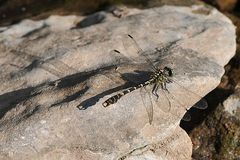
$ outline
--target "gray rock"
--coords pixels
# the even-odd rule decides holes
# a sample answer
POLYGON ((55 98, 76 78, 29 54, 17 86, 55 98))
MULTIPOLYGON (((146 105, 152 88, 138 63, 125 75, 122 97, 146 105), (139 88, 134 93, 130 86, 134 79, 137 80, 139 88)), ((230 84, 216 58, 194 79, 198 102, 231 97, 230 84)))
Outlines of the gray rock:
POLYGON ((43 27, 44 25, 43 21, 36 21, 28 20, 24 20, 18 24, 14 25, 13 25, 9 28, 4 30, 1 34, 2 35, 0 39, 0 40, 4 39, 8 39, 8 41, 14 41, 9 43, 18 42, 17 39, 18 39, 25 36, 26 35, 43 27))
MULTIPOLYGON (((15 39, 9 39, 10 35, 18 25, 5 30, 1 33, 1 68, 0 125, 0 154, 2 159, 134 159, 191 159, 191 142, 187 134, 179 127, 179 123, 186 110, 200 99, 196 94, 204 96, 218 85, 224 72, 223 67, 234 54, 236 48, 235 41, 235 29, 230 20, 214 9, 206 8, 202 6, 183 7, 165 6, 164 7, 138 11, 131 15, 120 19, 107 17, 106 22, 85 28, 71 30, 67 27, 56 32, 52 32, 49 25, 42 27, 46 20, 28 26, 30 28, 18 33, 15 39), (168 66, 174 69, 176 81, 186 88, 177 87, 174 83, 167 86, 170 92, 174 97, 167 95, 171 101, 171 108, 161 89, 159 101, 152 96, 154 115, 152 124, 150 126, 148 115, 150 98, 143 88, 136 90, 121 98, 117 103, 103 109, 102 104, 106 99, 128 87, 130 83, 125 83, 126 78, 137 78, 136 82, 141 81, 146 78, 145 73, 151 68, 145 63, 143 55, 137 55, 133 46, 127 47, 128 39, 123 38, 125 34, 131 34, 136 40, 147 55, 151 58, 155 65, 161 67, 168 66), (118 65, 117 73, 113 65, 118 65), (114 48, 122 53, 113 52, 114 48), (118 72, 123 73, 121 77, 118 72), (141 96, 140 91, 145 94, 141 96), (145 101, 145 106, 141 99, 145 101)), ((82 17, 78 17, 69 23, 80 21, 82 17)), ((151 90, 148 86, 145 90, 151 90)))
POLYGON ((195 128, 191 131, 190 136, 194 145, 193 152, 193 156, 192 154, 193 159, 200 159, 207 155, 208 159, 239 159, 239 151, 240 147, 239 145, 240 141, 239 136, 240 138, 240 108, 239 110, 240 95, 239 86, 235 88, 235 89, 232 95, 229 96, 224 102, 217 105, 216 109, 212 111, 201 125, 195 128))
POLYGON ((58 32, 68 30, 76 26, 76 24, 80 21, 81 17, 73 15, 67 16, 61 16, 53 15, 51 16, 47 19, 44 21, 47 26, 49 26, 52 32, 58 32))
POLYGON ((238 87, 236 87, 235 92, 234 94, 233 94, 229 97, 223 102, 224 110, 225 111, 231 115, 232 116, 236 117, 236 119, 240 120, 240 88, 238 87))

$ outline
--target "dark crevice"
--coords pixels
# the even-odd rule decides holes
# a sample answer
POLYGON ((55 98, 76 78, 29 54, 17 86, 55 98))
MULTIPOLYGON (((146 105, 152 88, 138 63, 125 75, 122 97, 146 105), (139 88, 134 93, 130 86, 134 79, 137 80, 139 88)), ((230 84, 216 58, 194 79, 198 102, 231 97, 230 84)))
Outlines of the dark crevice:
POLYGON ((180 124, 181 127, 189 133, 195 128, 201 124, 205 120, 207 116, 212 114, 220 104, 222 104, 230 95, 234 93, 234 89, 238 82, 239 82, 240 78, 238 75, 240 66, 240 57, 237 50, 237 52, 235 55, 229 62, 225 67, 225 73, 222 79, 223 86, 221 83, 216 89, 215 89, 205 96, 206 101, 207 99, 208 104, 208 108, 205 110, 199 110, 195 108, 191 108, 189 111, 192 117, 193 117, 191 121, 190 122, 186 122, 182 121, 180 124), (224 79, 224 77, 227 77, 227 80, 225 80, 224 79), (226 81, 226 85, 225 83, 224 81, 226 81))
POLYGON ((233 90, 227 90, 219 88, 216 88, 204 97, 207 101, 208 105, 208 108, 204 110, 202 110, 192 107, 188 112, 190 113, 191 117, 191 121, 187 122, 185 121, 181 121, 180 125, 186 132, 190 133, 193 129, 201 124, 206 118, 209 115, 213 112, 214 112, 217 106, 230 96, 233 92, 233 90))

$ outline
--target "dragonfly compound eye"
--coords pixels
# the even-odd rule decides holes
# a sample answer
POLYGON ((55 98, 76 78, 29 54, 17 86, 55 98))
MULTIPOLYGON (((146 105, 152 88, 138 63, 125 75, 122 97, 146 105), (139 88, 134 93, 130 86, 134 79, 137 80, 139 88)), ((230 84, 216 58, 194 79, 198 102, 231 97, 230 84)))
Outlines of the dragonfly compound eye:
POLYGON ((171 77, 173 76, 173 70, 172 69, 168 67, 164 67, 164 73, 171 77))

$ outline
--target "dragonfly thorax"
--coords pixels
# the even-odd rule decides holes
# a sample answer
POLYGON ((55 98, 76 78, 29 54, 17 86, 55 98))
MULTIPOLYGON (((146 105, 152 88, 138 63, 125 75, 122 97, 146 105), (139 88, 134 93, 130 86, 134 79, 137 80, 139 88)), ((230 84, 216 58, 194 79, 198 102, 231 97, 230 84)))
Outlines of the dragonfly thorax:
POLYGON ((169 81, 169 77, 172 77, 173 76, 173 72, 171 68, 167 67, 164 67, 164 69, 159 69, 157 70, 152 74, 150 80, 152 85, 153 84, 158 84, 165 83, 169 81))

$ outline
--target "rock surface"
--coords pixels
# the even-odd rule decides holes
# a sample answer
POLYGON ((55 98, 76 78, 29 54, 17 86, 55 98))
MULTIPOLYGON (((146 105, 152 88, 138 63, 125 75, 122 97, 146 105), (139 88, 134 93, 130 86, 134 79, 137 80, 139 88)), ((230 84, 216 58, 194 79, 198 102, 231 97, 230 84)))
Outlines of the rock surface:
POLYGON ((0 159, 60 159, 127 159, 191 159, 191 142, 188 136, 179 126, 180 119, 185 113, 185 107, 190 107, 200 99, 193 98, 193 94, 187 94, 178 88, 174 88, 174 84, 169 85, 169 91, 186 106, 172 105, 171 110, 167 112, 163 110, 165 105, 164 101, 154 101, 154 118, 151 126, 146 109, 141 100, 139 90, 134 91, 120 100, 109 108, 103 108, 102 104, 108 97, 129 86, 129 83, 124 83, 124 77, 137 77, 140 81, 143 74, 134 70, 143 71, 149 69, 143 60, 144 56, 134 54, 134 48, 127 49, 124 45, 124 34, 130 34, 134 37, 145 52, 158 66, 171 66, 176 73, 176 79, 186 88, 193 91, 202 96, 206 94, 218 85, 224 71, 223 67, 235 53, 235 29, 230 20, 216 10, 201 6, 183 7, 165 6, 146 10, 130 10, 126 15, 119 19, 107 13, 102 15, 106 16, 105 20, 101 19, 96 25, 82 28, 83 17, 64 18, 64 27, 57 25, 62 17, 52 18, 36 22, 27 20, 13 26, 9 26, 2 31, 0 39, 1 58, 0 115, 0 159), (114 69, 114 65, 119 65, 118 71, 124 74, 122 78, 114 69), (111 52, 115 49, 122 53, 111 52), (134 63, 130 60, 134 58, 134 63))
POLYGON ((198 116, 194 116, 195 122, 192 118, 191 123, 187 123, 182 121, 181 126, 190 133, 189 135, 193 143, 193 159, 240 159, 239 134, 240 130, 239 119, 239 106, 240 98, 239 94, 240 74, 240 49, 239 45, 240 29, 240 19, 232 13, 225 13, 232 21, 236 27, 237 43, 237 48, 236 53, 230 61, 225 67, 225 72, 222 78, 221 82, 216 89, 215 89, 206 96, 209 105, 208 109, 201 111, 201 117, 205 117, 203 122, 201 125, 196 126, 197 122, 202 122, 200 118, 195 118, 198 116), (195 128, 192 130, 190 129, 195 128))
POLYGON ((240 91, 239 91, 240 89, 237 89, 235 94, 231 95, 228 99, 224 101, 223 106, 224 106, 224 110, 230 114, 231 115, 235 117, 240 120, 240 91))
POLYGON ((193 131, 189 134, 192 138, 195 147, 193 149, 193 158, 196 159, 203 159, 201 158, 210 159, 240 159, 240 145, 239 147, 240 139, 239 140, 240 132, 240 118, 239 120, 240 114, 240 92, 239 87, 236 87, 235 92, 225 100, 222 104, 218 104, 218 105, 214 111, 210 113, 203 123, 198 127, 193 129, 193 131))

